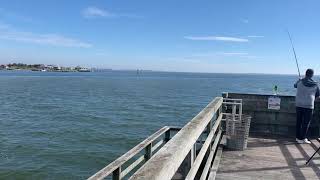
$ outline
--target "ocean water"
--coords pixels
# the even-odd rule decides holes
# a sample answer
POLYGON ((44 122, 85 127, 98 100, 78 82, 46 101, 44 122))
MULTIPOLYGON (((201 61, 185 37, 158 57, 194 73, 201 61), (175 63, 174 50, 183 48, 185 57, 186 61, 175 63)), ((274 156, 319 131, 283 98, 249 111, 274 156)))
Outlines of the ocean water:
POLYGON ((280 94, 293 95, 295 91, 292 86, 297 77, 286 75, 223 74, 144 72, 138 76, 135 71, 115 71, 95 73, 16 72, 10 71, 0 71, 0 179, 82 179, 87 178, 154 132, 165 125, 182 126, 191 119, 216 96, 220 96, 222 92, 237 92, 271 94, 274 85, 278 86, 280 94))

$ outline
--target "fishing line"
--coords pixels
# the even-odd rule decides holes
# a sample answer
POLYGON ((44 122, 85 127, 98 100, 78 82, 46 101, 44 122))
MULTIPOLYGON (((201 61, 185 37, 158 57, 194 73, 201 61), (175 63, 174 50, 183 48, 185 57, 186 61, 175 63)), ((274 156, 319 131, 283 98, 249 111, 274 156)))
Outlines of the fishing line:
POLYGON ((299 76, 300 77, 301 77, 300 70, 297 57, 296 54, 296 53, 293 43, 289 30, 288 29, 286 30, 291 43, 292 48, 294 55, 297 68, 299 76))

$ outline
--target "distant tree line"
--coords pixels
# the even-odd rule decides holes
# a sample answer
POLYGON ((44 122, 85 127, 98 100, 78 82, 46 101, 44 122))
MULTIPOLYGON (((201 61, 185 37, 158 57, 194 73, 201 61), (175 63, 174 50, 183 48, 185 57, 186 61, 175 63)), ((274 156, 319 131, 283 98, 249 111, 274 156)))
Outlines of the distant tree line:
POLYGON ((44 67, 44 65, 42 64, 31 64, 15 63, 11 63, 6 65, 10 68, 28 69, 39 69, 44 67))
POLYGON ((73 67, 62 67, 54 65, 35 64, 14 63, 9 63, 11 64, 1 65, 0 66, 0 70, 23 70, 42 71, 46 71, 65 72, 89 72, 92 70, 88 68, 79 67, 81 66, 73 67))

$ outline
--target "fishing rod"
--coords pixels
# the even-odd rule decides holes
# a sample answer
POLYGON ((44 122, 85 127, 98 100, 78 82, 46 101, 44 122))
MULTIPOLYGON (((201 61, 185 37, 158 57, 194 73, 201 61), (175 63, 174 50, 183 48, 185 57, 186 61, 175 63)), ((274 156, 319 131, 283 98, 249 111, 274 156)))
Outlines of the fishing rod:
POLYGON ((297 68, 299 76, 300 77, 301 77, 300 70, 299 66, 298 61, 295 50, 291 36, 289 30, 287 29, 288 36, 290 40, 292 48, 294 55, 297 68))

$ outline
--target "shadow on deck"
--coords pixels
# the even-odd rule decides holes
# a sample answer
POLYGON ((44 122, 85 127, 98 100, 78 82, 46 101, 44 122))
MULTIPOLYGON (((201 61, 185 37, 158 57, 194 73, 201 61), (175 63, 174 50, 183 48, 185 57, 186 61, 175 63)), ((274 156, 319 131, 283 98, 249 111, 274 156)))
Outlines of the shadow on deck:
POLYGON ((277 138, 250 137, 248 141, 248 148, 244 151, 233 151, 223 150, 222 157, 219 167, 216 179, 227 180, 236 179, 240 180, 257 179, 268 179, 272 180, 297 179, 301 180, 306 179, 320 179, 320 156, 316 155, 308 165, 305 165, 306 161, 317 149, 320 144, 317 140, 312 140, 312 144, 299 144, 295 143, 294 139, 282 138, 275 139, 277 138))

